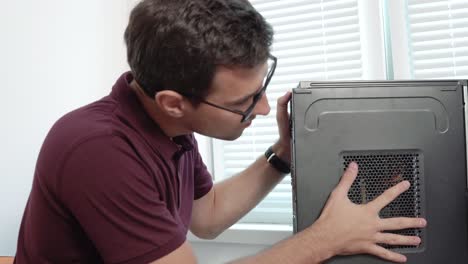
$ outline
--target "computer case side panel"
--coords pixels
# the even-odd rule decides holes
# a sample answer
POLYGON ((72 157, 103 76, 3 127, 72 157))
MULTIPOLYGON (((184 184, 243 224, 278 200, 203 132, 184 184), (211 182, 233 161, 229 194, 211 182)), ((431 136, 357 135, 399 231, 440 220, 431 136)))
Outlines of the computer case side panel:
MULTIPOLYGON (((400 234, 421 236, 423 243, 417 247, 387 247, 392 250, 406 254, 409 263, 468 263, 467 206, 466 195, 467 183, 463 87, 467 82, 446 81, 355 82, 301 82, 299 88, 294 89, 291 108, 293 153, 293 170, 292 174, 294 213, 294 231, 298 232, 310 226, 318 217, 330 193, 338 182, 349 161, 357 161, 361 171, 348 196, 355 203, 365 203, 373 199, 386 189, 403 180, 409 180, 411 184, 410 190, 381 211, 381 217, 403 216, 427 218, 429 227, 419 230, 406 230, 400 234)), ((358 256, 333 258, 329 263, 388 263, 372 256, 362 255, 358 256)))

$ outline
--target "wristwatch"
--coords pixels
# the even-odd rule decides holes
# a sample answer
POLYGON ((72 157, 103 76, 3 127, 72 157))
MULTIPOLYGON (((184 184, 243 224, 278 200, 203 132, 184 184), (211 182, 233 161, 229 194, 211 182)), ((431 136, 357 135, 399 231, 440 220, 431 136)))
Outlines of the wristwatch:
POLYGON ((273 151, 272 146, 271 146, 266 150, 265 155, 265 156, 268 162, 276 169, 281 172, 287 174, 291 172, 289 164, 278 157, 273 151))

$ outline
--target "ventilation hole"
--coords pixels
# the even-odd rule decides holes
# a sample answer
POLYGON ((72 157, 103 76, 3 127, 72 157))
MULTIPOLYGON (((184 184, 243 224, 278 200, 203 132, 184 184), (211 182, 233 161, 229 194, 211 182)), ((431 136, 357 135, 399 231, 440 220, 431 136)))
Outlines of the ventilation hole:
MULTIPOLYGON (((420 183, 420 173, 419 154, 415 153, 406 153, 394 154, 390 153, 374 155, 372 154, 361 155, 354 155, 352 154, 343 156, 343 160, 344 170, 348 166, 350 162, 357 162, 359 166, 358 176, 348 192, 348 196, 351 201, 357 204, 364 204, 370 202, 380 195, 386 190, 402 181, 407 180, 411 184, 409 190, 398 197, 384 208, 380 211, 380 217, 384 218, 399 217, 419 217, 421 208, 420 183)), ((403 230, 391 231, 390 233, 412 236, 418 236, 422 238, 422 234, 420 229, 407 229, 403 230)), ((388 249, 415 249, 423 246, 395 246, 383 244, 380 245, 388 249)))

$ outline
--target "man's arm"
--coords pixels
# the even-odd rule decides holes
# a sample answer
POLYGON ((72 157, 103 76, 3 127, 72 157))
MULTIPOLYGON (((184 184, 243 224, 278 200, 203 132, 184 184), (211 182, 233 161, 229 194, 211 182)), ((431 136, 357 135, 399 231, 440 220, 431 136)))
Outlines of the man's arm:
MULTIPOLYGON (((202 238, 213 238, 235 223, 243 216, 252 209, 286 176, 278 171, 269 164, 264 156, 262 156, 241 173, 214 185, 210 192, 203 197, 195 201, 193 207, 192 216, 191 231, 196 235, 202 238)), ((280 139, 274 144, 273 149, 276 154, 282 159, 290 163, 290 144, 289 117, 287 111, 287 105, 291 95, 289 92, 278 99, 277 108, 277 119, 279 130, 280 139)))
POLYGON ((349 199, 347 195, 350 188, 357 176, 357 163, 351 163, 338 184, 331 194, 318 220, 311 226, 291 238, 280 243, 254 257, 247 258, 236 263, 246 264, 251 263, 320 263, 333 256, 340 255, 369 254, 394 262, 406 262, 406 256, 386 249, 378 244, 417 246, 422 242, 418 236, 406 236, 383 232, 385 231, 412 228, 421 228, 426 226, 426 220, 421 218, 393 218, 383 219, 379 217, 379 211, 409 188, 410 184, 406 181, 400 183, 387 190, 381 195, 372 201, 364 205, 353 204, 349 199))
MULTIPOLYGON (((417 245, 421 242, 419 237, 398 235, 382 232, 386 230, 397 230, 411 228, 423 228, 426 224, 426 220, 418 218, 396 218, 382 219, 378 216, 380 210, 409 188, 409 182, 405 181, 394 186, 372 201, 364 205, 358 205, 351 202, 348 198, 347 194, 357 175, 357 164, 352 162, 331 194, 318 220, 308 228, 293 236, 256 255, 232 262, 232 264, 267 264, 287 264, 320 263, 336 255, 369 254, 394 262, 405 262, 407 258, 403 255, 384 248, 378 244, 401 245, 417 245)), ((195 263, 195 258, 187 242, 180 248, 158 261, 154 264, 179 263, 195 263)))
POLYGON ((284 175, 282 175, 267 162, 265 157, 261 157, 245 170, 239 174, 214 185, 212 189, 204 196, 194 202, 192 213, 192 217, 191 230, 194 234, 203 238, 213 238, 238 221, 243 216, 251 210, 283 179, 284 175))

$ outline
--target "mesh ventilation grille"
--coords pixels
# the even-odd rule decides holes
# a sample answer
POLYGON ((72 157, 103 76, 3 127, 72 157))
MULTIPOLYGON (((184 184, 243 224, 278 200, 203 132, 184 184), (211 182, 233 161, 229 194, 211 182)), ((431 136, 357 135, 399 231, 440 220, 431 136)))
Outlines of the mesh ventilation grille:
MULTIPOLYGON (((389 188, 404 180, 410 181, 411 185, 409 189, 380 211, 380 218, 401 217, 420 217, 421 211, 420 178, 420 163, 419 154, 415 153, 369 154, 351 154, 347 153, 343 158, 343 165, 345 170, 351 161, 355 161, 359 167, 358 175, 348 194, 349 199, 356 204, 364 204, 373 200, 389 188)), ((404 229, 406 230, 391 231, 390 233, 413 236, 419 236, 423 240, 421 229, 404 229)), ((421 247, 422 243, 418 246, 403 246, 381 245, 389 249, 413 249, 421 247)))

